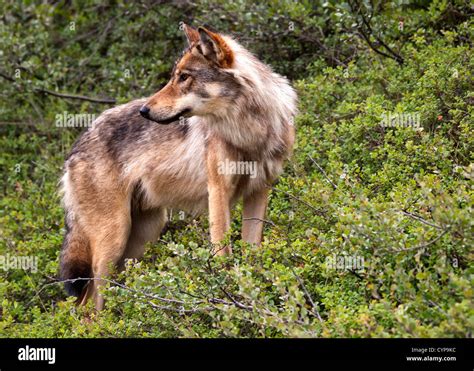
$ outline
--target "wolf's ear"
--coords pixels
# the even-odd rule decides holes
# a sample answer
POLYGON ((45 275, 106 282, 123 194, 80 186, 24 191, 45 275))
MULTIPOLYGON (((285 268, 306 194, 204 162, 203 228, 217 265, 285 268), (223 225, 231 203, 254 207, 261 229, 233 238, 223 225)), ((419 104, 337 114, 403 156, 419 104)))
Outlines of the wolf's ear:
POLYGON ((233 65, 234 57, 233 52, 224 40, 219 34, 212 32, 202 27, 199 27, 198 30, 200 41, 198 47, 198 51, 202 53, 206 58, 216 63, 221 67, 225 68, 229 68, 233 65))
POLYGON ((195 29, 183 23, 183 29, 187 39, 189 45, 191 45, 196 42, 199 41, 200 37, 199 36, 199 32, 195 29))

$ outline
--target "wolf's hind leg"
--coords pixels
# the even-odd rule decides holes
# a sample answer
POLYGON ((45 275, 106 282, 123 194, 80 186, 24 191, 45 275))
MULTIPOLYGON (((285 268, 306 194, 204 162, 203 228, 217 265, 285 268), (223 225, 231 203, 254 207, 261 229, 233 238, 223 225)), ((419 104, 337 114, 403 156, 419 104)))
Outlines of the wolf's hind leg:
POLYGON ((107 278, 109 274, 109 270, 111 266, 121 266, 123 258, 130 232, 131 221, 129 208, 126 207, 122 208, 117 208, 108 215, 103 218, 98 226, 96 223, 94 236, 91 239, 92 264, 94 280, 90 284, 83 300, 83 304, 88 298, 93 297, 97 311, 103 309, 104 303, 104 299, 99 293, 99 289, 105 282, 100 278, 107 278))
POLYGON ((156 208, 158 209, 143 210, 132 212, 132 223, 131 230, 124 255, 124 259, 140 259, 144 253, 144 245, 148 242, 153 242, 157 240, 167 220, 166 209, 162 208, 156 208))

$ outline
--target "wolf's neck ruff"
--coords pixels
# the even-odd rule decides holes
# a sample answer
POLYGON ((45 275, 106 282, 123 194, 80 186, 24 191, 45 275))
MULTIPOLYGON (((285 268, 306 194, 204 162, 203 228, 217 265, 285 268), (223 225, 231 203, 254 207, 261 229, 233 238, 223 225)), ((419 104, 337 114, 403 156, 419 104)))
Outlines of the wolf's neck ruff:
POLYGON ((296 94, 287 79, 273 72, 270 67, 262 63, 243 47, 233 39, 224 36, 224 39, 234 53, 234 63, 230 71, 237 79, 241 85, 241 89, 234 102, 224 113, 217 113, 214 117, 202 118, 208 125, 224 139, 236 147, 249 152, 272 153, 286 144, 284 139, 288 134, 289 126, 293 124, 293 119, 297 112, 296 103, 296 94))

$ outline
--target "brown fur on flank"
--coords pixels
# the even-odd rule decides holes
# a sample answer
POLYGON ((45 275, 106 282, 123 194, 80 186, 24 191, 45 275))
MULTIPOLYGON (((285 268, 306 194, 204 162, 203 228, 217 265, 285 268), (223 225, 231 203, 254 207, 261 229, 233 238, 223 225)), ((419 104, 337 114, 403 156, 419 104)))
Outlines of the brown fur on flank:
POLYGON ((166 222, 166 208, 174 208, 196 213, 208 210, 210 223, 210 238, 216 254, 231 253, 231 247, 220 245, 231 224, 230 213, 233 204, 243 198, 242 239, 257 246, 261 243, 264 217, 267 205, 268 187, 280 175, 285 160, 291 152, 294 140, 293 118, 296 113, 296 95, 286 79, 276 74, 230 37, 210 32, 204 28, 194 29, 185 25, 185 32, 189 45, 182 57, 176 63, 170 80, 164 88, 149 98, 136 100, 106 111, 95 120, 93 126, 78 139, 65 163, 62 185, 67 230, 61 253, 61 278, 65 280, 94 277, 87 285, 85 280, 67 283, 66 287, 69 293, 80 297, 82 303, 93 297, 97 309, 103 308, 103 300, 98 291, 102 279, 108 275, 111 264, 121 268, 125 258, 139 258, 143 255, 144 243, 157 239, 166 222), (230 171, 222 164, 245 164, 238 172, 230 171), (253 172, 241 171, 252 168, 253 172))

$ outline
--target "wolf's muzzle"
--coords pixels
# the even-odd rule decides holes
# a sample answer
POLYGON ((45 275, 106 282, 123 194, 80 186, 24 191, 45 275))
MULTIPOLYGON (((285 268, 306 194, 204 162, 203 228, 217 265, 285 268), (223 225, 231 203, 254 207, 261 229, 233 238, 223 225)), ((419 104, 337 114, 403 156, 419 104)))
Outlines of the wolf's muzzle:
POLYGON ((163 125, 166 125, 174 122, 179 121, 183 118, 192 111, 189 107, 176 114, 170 117, 161 119, 158 119, 150 114, 150 110, 147 106, 143 106, 139 111, 142 116, 147 119, 163 125))
POLYGON ((149 108, 145 106, 144 106, 142 107, 141 107, 139 111, 141 115, 142 116, 147 119, 151 118, 150 117, 149 112, 150 112, 150 108, 149 108))

